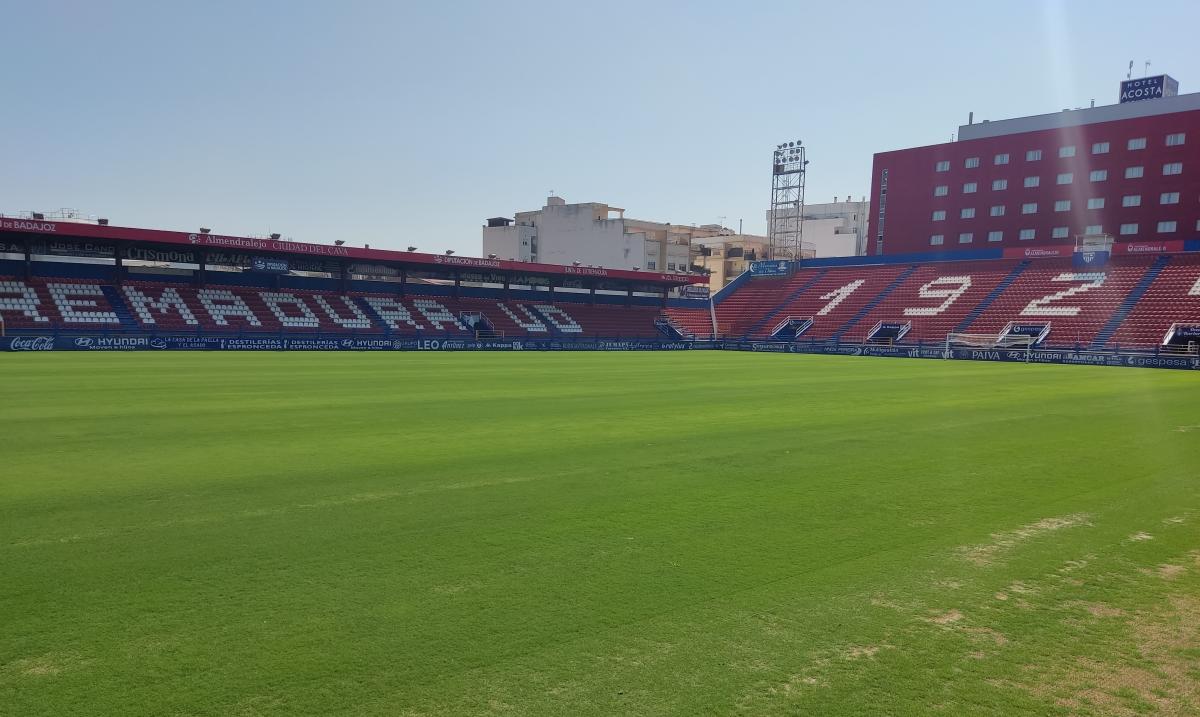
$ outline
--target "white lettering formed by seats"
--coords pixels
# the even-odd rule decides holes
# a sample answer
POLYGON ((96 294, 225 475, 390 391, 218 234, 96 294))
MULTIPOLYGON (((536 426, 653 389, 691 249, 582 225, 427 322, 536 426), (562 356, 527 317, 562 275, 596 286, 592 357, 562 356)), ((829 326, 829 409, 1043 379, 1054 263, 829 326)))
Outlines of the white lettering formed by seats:
POLYGON ((336 297, 341 300, 342 304, 348 308, 353 315, 353 318, 345 318, 339 315, 326 300, 323 296, 315 295, 314 300, 332 322, 344 328, 363 329, 371 327, 371 322, 349 297, 342 296, 336 297))
POLYGON ((818 316, 827 315, 863 284, 866 279, 858 279, 854 281, 819 297, 821 300, 833 299, 817 312, 818 316))
POLYGON ((551 322, 560 332, 567 333, 583 333, 582 327, 570 316, 562 309, 552 305, 544 304, 538 304, 534 307, 551 322))
POLYGON ((1032 300, 1021 312, 1021 316, 1077 316, 1082 309, 1078 306, 1048 306, 1051 302, 1066 298, 1102 286, 1107 274, 1100 272, 1095 273, 1062 273, 1052 278, 1051 282, 1059 282, 1080 281, 1085 283, 1032 300))
POLYGON ((140 322, 144 324, 155 325, 156 321, 151 310, 156 311, 162 316, 166 316, 173 308, 187 325, 199 325, 199 323, 176 289, 170 287, 162 289, 158 299, 154 299, 136 287, 124 286, 124 292, 140 322))
POLYGON ((283 327, 294 328, 318 328, 320 323, 314 312, 298 297, 291 293, 260 292, 260 296, 269 309, 283 327), (300 310, 301 316, 290 315, 283 310, 282 306, 293 306, 300 310))
POLYGON ((38 313, 37 307, 41 302, 35 289, 19 281, 3 280, 0 284, 0 312, 19 312, 26 317, 40 323, 49 323, 51 319, 38 313))
POLYGON ((527 307, 519 303, 515 304, 516 308, 527 317, 527 320, 523 320, 506 305, 502 303, 497 303, 502 310, 513 322, 526 331, 533 333, 544 333, 548 332, 548 327, 538 319, 538 317, 527 307))
POLYGON ((452 330, 465 330, 454 315, 443 305, 435 300, 427 299, 413 299, 413 304, 420 313, 433 325, 439 330, 446 331, 442 324, 449 323, 452 330))
POLYGON ((397 299, 381 297, 364 297, 367 303, 391 329, 403 329, 402 323, 416 330, 423 330, 424 326, 417 322, 406 307, 397 299))
POLYGON ((906 308, 903 312, 904 316, 934 316, 942 313, 947 309, 972 286, 972 278, 968 275, 938 277, 920 287, 918 293, 921 298, 940 299, 945 299, 939 306, 906 308))
POLYGON ((262 326, 261 322, 241 298, 229 290, 221 289, 202 289, 196 292, 201 304, 216 324, 220 326, 230 326, 226 317, 232 316, 244 318, 252 326, 258 327, 262 326))
POLYGON ((1195 283, 1192 287, 1188 293, 1189 296, 1200 296, 1200 277, 1198 277, 1195 283))
POLYGON ((100 311, 98 302, 94 299, 78 297, 103 297, 104 293, 100 286, 88 284, 75 284, 47 283, 46 287, 65 323, 84 323, 119 324, 119 318, 113 311, 100 311))

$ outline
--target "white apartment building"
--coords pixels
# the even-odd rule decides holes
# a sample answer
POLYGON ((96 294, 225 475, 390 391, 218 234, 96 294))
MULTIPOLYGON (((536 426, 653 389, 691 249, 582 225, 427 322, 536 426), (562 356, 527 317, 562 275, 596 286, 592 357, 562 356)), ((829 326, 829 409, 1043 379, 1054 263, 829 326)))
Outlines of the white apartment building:
MULTIPOLYGON (((866 251, 866 232, 869 204, 865 199, 853 202, 849 196, 844 201, 816 204, 804 205, 803 240, 806 252, 811 248, 816 258, 865 255, 866 251)), ((772 220, 769 210, 767 216, 768 226, 772 220)))
POLYGON ((698 239, 733 233, 718 225, 689 226, 627 218, 624 209, 597 202, 570 204, 560 197, 550 196, 542 209, 517 213, 514 218, 500 217, 488 219, 482 230, 483 254, 511 260, 568 265, 577 262, 581 265, 620 269, 640 269, 654 271, 689 271, 699 253, 698 239))

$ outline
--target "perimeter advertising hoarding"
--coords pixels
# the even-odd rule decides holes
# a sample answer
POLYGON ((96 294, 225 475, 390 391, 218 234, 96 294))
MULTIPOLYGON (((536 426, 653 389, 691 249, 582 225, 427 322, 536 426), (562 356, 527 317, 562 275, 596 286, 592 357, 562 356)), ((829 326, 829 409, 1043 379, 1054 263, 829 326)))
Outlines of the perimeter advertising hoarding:
POLYGON ((791 263, 786 260, 771 260, 767 261, 759 261, 751 262, 749 266, 749 271, 752 276, 788 276, 791 272, 791 263))

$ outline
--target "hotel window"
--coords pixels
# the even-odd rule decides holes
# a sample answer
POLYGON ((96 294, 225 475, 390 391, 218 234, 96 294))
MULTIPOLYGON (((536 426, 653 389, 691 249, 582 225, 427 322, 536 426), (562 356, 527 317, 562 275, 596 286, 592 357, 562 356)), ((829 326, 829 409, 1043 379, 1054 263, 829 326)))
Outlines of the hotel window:
POLYGON ((1141 137, 1139 138, 1133 138, 1128 140, 1127 145, 1127 149, 1132 151, 1145 149, 1146 145, 1146 137, 1141 137))
POLYGON ((1002 241, 1003 235, 1003 231, 990 231, 987 238, 988 242, 998 242, 1002 241))
POLYGON ((1101 225, 1090 225, 1085 228, 1084 233, 1086 235, 1098 235, 1103 234, 1103 229, 1101 225))
POLYGON ((1068 227, 1054 227, 1052 230, 1052 238, 1064 238, 1068 237, 1069 233, 1068 227))
POLYGON ((1110 149, 1110 142, 1099 142, 1093 144, 1091 150, 1092 154, 1105 154, 1109 153, 1110 149))
POLYGON ((1008 153, 1003 153, 995 155, 994 160, 994 165, 1005 165, 1009 164, 1010 156, 1008 153))
POLYGON ((979 157, 970 157, 965 160, 964 166, 969 169, 972 168, 977 168, 979 165, 979 157))
POLYGON ((1157 233, 1174 233, 1176 230, 1176 221, 1160 221, 1157 225, 1157 233))
POLYGON ((1134 207, 1141 206, 1141 195, 1126 195, 1122 197, 1122 207, 1134 207))
POLYGON ((1087 209, 1103 209, 1105 206, 1105 198, 1089 198, 1087 202, 1087 209))
POLYGON ((1120 235, 1133 235, 1138 233, 1138 223, 1127 223, 1120 226, 1120 235))
POLYGON ((944 172, 949 171, 950 167, 950 163, 947 159, 942 161, 938 161, 935 166, 935 171, 940 172, 944 172))
POLYGON ((1070 211, 1071 207, 1071 200, 1059 200, 1055 202, 1054 211, 1059 212, 1065 212, 1070 211))
POLYGON ((1005 216, 1005 205, 997 205, 990 208, 990 216, 994 217, 1005 216))
POLYGON ((1124 175, 1126 179, 1139 178, 1143 177, 1144 169, 1142 166, 1132 166, 1125 169, 1124 175))
POLYGON ((930 237, 930 245, 944 245, 944 235, 937 234, 930 237))
POLYGON ((1036 150, 1028 150, 1026 153, 1026 161, 1037 161, 1042 159, 1042 150, 1038 149, 1036 150))
POLYGON ((975 193, 977 190, 977 182, 970 182, 968 183, 964 183, 962 190, 964 194, 969 193, 975 193))
POLYGON ((973 243, 973 233, 967 232, 965 233, 960 233, 957 241, 961 244, 973 243))
POLYGON ((1180 146, 1185 144, 1185 133, 1175 133, 1166 135, 1166 146, 1180 146))
POLYGON ((1038 209, 1038 203, 1026 203, 1022 205, 1021 214, 1035 214, 1038 209))
POLYGON ((1031 228, 1027 229, 1021 229, 1019 233, 1019 240, 1031 240, 1035 238, 1036 234, 1036 230, 1031 228))
POLYGON ((1089 173, 1089 179, 1093 182, 1106 181, 1107 177, 1107 170, 1094 170, 1089 173))
POLYGON ((992 191, 999 191, 1006 190, 1008 185, 1007 179, 998 179, 993 181, 992 186, 992 191))
POLYGON ((975 217, 975 208, 963 208, 960 212, 960 219, 969 219, 975 217))
POLYGON ((946 210, 934 210, 932 216, 932 221, 944 221, 946 218, 946 210))
POLYGON ((1180 200, 1180 192, 1168 192, 1160 194, 1160 204, 1178 204, 1180 200))
POLYGON ((934 196, 946 196, 948 193, 948 185, 939 185, 934 188, 934 196))
POLYGON ((1056 182, 1059 185, 1065 185, 1073 183, 1073 173, 1061 173, 1057 175, 1056 182))
POLYGON ((1040 186, 1040 177, 1036 176, 1029 176, 1024 178, 1023 185, 1027 188, 1032 188, 1040 186))
POLYGON ((1178 175, 1182 173, 1182 163, 1178 162, 1163 164, 1162 174, 1165 176, 1174 175, 1178 175))
POLYGON ((1059 148, 1058 154, 1059 158, 1068 158, 1076 156, 1076 150, 1075 146, 1071 145, 1072 146, 1064 146, 1059 148))

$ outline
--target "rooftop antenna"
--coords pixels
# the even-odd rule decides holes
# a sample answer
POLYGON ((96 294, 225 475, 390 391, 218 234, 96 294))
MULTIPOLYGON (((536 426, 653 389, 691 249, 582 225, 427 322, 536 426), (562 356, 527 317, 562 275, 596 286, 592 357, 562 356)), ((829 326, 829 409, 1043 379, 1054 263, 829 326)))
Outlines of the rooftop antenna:
POLYGON ((1134 60, 1130 59, 1127 74, 1127 80, 1131 78, 1134 65, 1134 60))
POLYGON ((1144 77, 1148 76, 1148 69, 1151 65, 1151 62, 1147 59, 1144 64, 1144 77))

